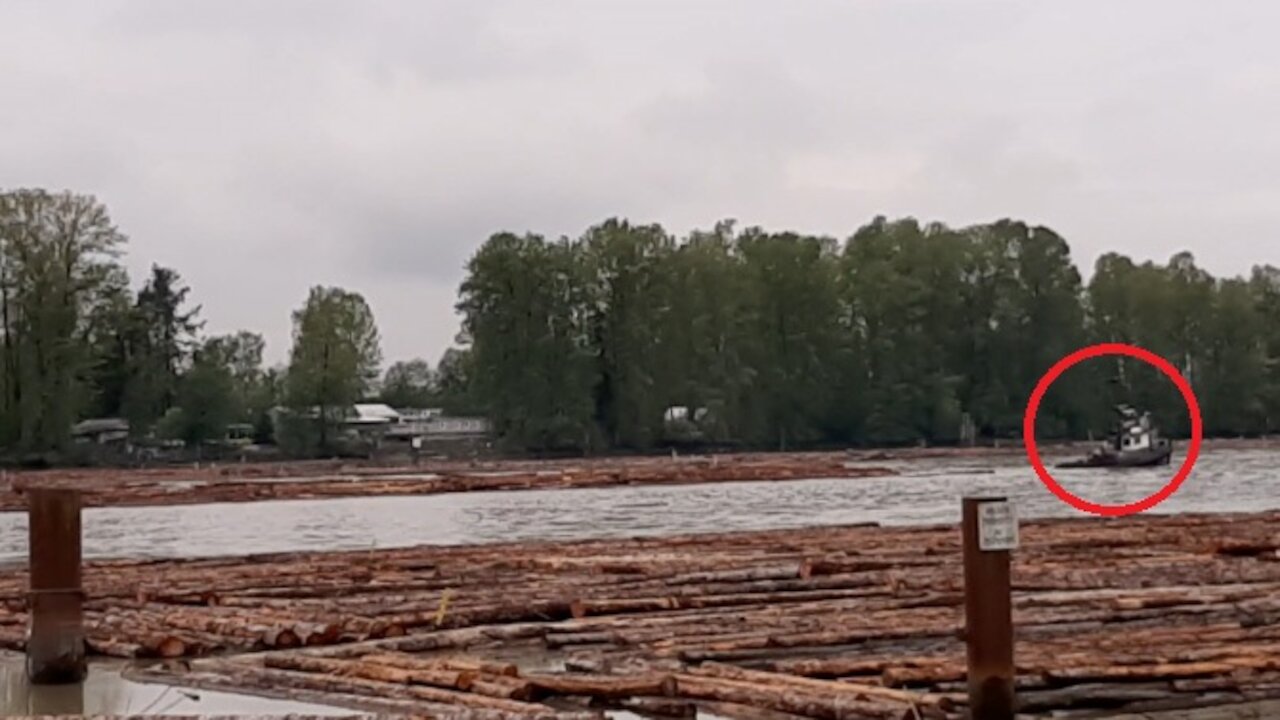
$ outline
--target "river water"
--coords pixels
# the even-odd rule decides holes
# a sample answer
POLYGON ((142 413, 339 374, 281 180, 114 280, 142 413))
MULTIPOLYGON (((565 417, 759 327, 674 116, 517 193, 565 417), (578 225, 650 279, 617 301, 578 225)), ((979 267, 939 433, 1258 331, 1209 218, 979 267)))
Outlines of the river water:
MULTIPOLYGON (((85 557, 189 557, 306 550, 360 549, 428 544, 457 544, 536 539, 574 539, 781 528, 870 522, 899 525, 957 522, 963 494, 1000 494, 1016 501, 1021 518, 1082 516, 1050 493, 1021 457, 883 463, 903 473, 894 477, 531 491, 482 492, 429 496, 257 502, 187 506, 86 509, 83 524, 85 557)), ((1248 511, 1280 508, 1273 472, 1280 463, 1280 450, 1206 450, 1183 485, 1154 513, 1248 511)), ((1172 466, 1146 469, 1054 471, 1055 477, 1071 493, 1096 503, 1121 504, 1144 498, 1168 483, 1184 458, 1175 455, 1172 466)), ((0 562, 26 559, 26 515, 19 512, 0 514, 0 562)))

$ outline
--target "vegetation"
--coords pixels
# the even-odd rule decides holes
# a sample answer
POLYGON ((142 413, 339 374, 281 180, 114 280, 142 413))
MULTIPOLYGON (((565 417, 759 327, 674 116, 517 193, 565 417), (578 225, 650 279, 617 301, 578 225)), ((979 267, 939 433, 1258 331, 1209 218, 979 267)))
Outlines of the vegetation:
MULTIPOLYGON (((729 221, 679 240, 657 227, 610 220, 574 239, 496 234, 473 257, 461 293, 474 401, 511 446, 526 449, 647 449, 690 434, 704 442, 779 449, 815 445, 943 444, 957 442, 968 427, 976 438, 1018 438, 1027 397, 1038 379, 1056 360, 1087 343, 1113 341, 1136 343, 1172 360, 1194 383, 1209 436, 1271 433, 1280 422, 1280 269, 1259 266, 1249 279, 1213 279, 1184 252, 1163 265, 1106 254, 1086 286, 1072 261, 1067 242, 1049 229, 1011 220, 965 228, 877 218, 844 241, 748 228, 738 232, 729 221), (664 412, 671 406, 688 409, 676 422, 664 412)), ((1038 418, 1040 436, 1083 438, 1108 426, 1113 404, 1124 401, 1150 409, 1172 434, 1189 432, 1187 409, 1171 383, 1154 369, 1128 360, 1100 359, 1071 370, 1051 389, 1038 418)))
MULTIPOLYGON (((1248 278, 1213 278, 1183 252, 1162 265, 1109 254, 1099 259, 1087 285, 1073 263, 1067 242, 1049 229, 1011 220, 963 228, 878 217, 845 240, 721 224, 677 238, 660 227, 610 219, 571 239, 498 232, 471 258, 459 297, 463 332, 434 369, 422 358, 393 363, 381 377, 380 333, 365 298, 344 288, 315 287, 296 312, 288 367, 263 368, 264 339, 248 331, 209 337, 179 272, 155 265, 136 293, 118 259, 127 241, 96 198, 18 189, 0 194, 0 446, 15 454, 46 455, 67 449, 73 423, 91 417, 126 417, 136 438, 173 438, 196 446, 221 438, 230 424, 251 424, 259 441, 275 441, 273 414, 281 406, 300 422, 290 445, 297 453, 327 451, 335 440, 335 420, 360 399, 487 416, 508 448, 539 451, 645 450, 679 442, 762 448, 907 444, 1018 437, 1026 398, 1040 375, 1057 359, 1088 342, 1133 342, 1172 360, 1194 383, 1209 436, 1273 433, 1280 424, 1280 269, 1258 266, 1248 278)), ((1185 407, 1169 381, 1147 366, 1109 358, 1077 366, 1056 383, 1041 408, 1039 430, 1043 437, 1085 437, 1107 425, 1112 404, 1123 401, 1150 408, 1174 434, 1189 430, 1185 407)))
POLYGON ((294 342, 286 382, 286 399, 296 416, 310 419, 309 414, 314 412, 314 444, 322 451, 330 449, 334 428, 348 407, 365 397, 376 378, 381 359, 378 333, 371 310, 359 294, 332 287, 313 287, 304 307, 294 313, 294 342))

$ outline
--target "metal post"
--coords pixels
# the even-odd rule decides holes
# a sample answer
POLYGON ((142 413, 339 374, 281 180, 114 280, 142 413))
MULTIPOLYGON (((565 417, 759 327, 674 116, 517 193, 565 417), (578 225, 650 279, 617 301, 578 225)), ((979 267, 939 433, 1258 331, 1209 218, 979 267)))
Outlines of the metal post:
POLYGON ((81 574, 81 500, 79 490, 60 488, 28 488, 29 544, 29 595, 30 621, 27 643, 27 675, 33 684, 60 684, 81 682, 87 673, 83 620, 81 574))
POLYGON ((1017 526, 1010 507, 1004 498, 964 498, 962 502, 962 525, 969 708, 971 720, 1013 720, 1015 713, 1013 638, 1009 550, 1017 546, 1017 526))

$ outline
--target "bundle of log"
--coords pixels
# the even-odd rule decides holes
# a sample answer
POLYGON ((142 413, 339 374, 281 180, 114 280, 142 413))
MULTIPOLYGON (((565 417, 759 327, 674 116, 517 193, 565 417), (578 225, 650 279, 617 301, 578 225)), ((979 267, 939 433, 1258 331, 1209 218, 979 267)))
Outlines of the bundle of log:
POLYGON ((492 462, 468 467, 458 462, 437 463, 427 467, 349 467, 308 464, 274 466, 275 470, 257 467, 167 469, 130 475, 116 471, 58 471, 18 474, 0 486, 0 511, 17 511, 26 508, 22 490, 29 486, 81 488, 85 507, 169 505, 401 495, 422 495, 476 491, 582 488, 594 488, 631 485, 670 485, 724 482, 881 477, 896 474, 889 468, 858 464, 837 453, 798 453, 782 455, 734 455, 676 458, 618 458, 566 463, 492 462))
MULTIPOLYGON (((181 664, 159 664, 150 672, 171 682, 264 690, 350 706, 353 698, 396 700, 378 711, 463 707, 507 718, 553 707, 554 713, 596 712, 600 705, 684 714, 691 705, 724 717, 762 718, 761 712, 804 717, 950 717, 963 710, 965 673, 959 532, 955 526, 892 529, 848 527, 599 541, 522 543, 176 561, 89 562, 84 573, 90 649, 120 657, 186 658, 181 664)), ((1028 522, 1023 525, 1013 573, 1019 694, 1025 710, 1138 711, 1280 697, 1280 513, 1028 522)), ((0 643, 20 650, 25 622, 25 573, 0 573, 0 643)))

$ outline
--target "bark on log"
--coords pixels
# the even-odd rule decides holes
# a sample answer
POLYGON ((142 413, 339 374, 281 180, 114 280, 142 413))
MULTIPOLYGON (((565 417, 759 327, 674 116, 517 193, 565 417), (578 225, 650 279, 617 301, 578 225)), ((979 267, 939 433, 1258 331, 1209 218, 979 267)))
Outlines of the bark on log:
POLYGON ((636 675, 620 676, 598 675, 568 675, 526 674, 525 678, 537 690, 548 695, 568 695, 612 699, 640 696, 671 697, 675 694, 675 680, 669 675, 636 675))

